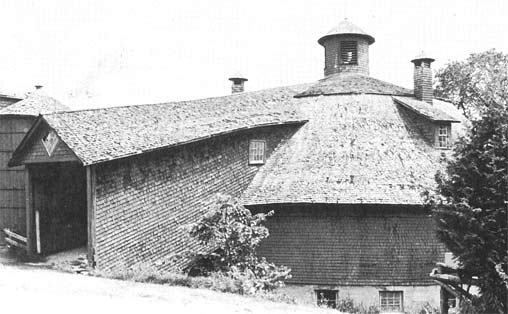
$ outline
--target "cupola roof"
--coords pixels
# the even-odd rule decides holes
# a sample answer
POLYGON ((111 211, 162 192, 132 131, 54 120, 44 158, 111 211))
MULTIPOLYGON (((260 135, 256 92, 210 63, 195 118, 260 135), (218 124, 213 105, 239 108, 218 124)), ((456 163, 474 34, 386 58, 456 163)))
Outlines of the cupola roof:
POLYGON ((340 35, 358 35, 367 39, 369 45, 375 42, 375 39, 360 28, 347 20, 346 18, 333 28, 325 35, 318 40, 319 44, 323 45, 324 41, 329 38, 340 35))

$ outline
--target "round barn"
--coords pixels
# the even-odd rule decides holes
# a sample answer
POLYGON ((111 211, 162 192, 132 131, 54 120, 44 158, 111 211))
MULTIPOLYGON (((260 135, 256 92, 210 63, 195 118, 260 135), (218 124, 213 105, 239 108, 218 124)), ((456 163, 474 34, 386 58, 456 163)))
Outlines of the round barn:
POLYGON ((184 226, 199 219, 217 193, 234 195, 252 211, 276 211, 267 223, 271 236, 260 246, 259 253, 270 261, 291 267, 293 276, 285 290, 303 300, 335 306, 338 298, 350 297, 367 307, 373 305, 384 311, 397 312, 419 310, 427 303, 437 308, 443 299, 440 287, 428 277, 436 262, 444 260, 445 251, 434 235, 434 224, 422 205, 421 193, 434 186, 434 173, 444 166, 461 118, 450 103, 436 99, 432 95, 431 58, 424 55, 412 59, 414 70, 414 91, 369 77, 369 46, 375 42, 373 37, 348 21, 344 21, 317 41, 325 50, 324 78, 313 83, 249 92, 244 91, 245 77, 233 77, 233 95, 199 100, 65 112, 40 116, 14 153, 9 165, 26 165, 30 203, 27 229, 28 251, 45 253, 62 250, 87 242, 89 264, 102 269, 113 269, 143 263, 151 263, 163 269, 179 267, 170 257, 199 246, 188 238, 184 226), (47 229, 47 222, 59 220, 60 225, 70 225, 77 242, 70 241, 65 228, 47 229))

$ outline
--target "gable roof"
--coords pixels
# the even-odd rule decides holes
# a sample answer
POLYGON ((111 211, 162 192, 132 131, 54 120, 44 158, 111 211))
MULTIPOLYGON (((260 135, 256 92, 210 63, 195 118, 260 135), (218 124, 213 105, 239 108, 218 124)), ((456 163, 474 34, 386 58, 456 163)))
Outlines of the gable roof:
POLYGON ((439 152, 427 144, 418 127, 412 123, 398 107, 389 95, 336 95, 323 97, 303 98, 307 101, 301 103, 301 110, 309 120, 286 143, 279 145, 266 163, 258 172, 242 197, 243 201, 246 205, 281 203, 342 203, 346 204, 365 203, 388 204, 421 204, 421 192, 435 186, 434 173, 444 165, 439 163, 439 152))
POLYGON ((371 94, 388 95, 409 96, 413 96, 412 91, 402 87, 367 76, 355 73, 338 73, 336 74, 330 75, 320 80, 304 91, 296 95, 295 97, 304 97, 324 95, 358 94, 371 94))
POLYGON ((69 108, 53 98, 40 92, 35 92, 29 94, 26 98, 0 110, 0 115, 8 115, 31 116, 36 116, 40 114, 44 114, 68 110, 69 108))
MULTIPOLYGON (((64 112, 45 115, 41 118, 53 129, 84 165, 88 165, 144 153, 172 146, 179 145, 231 132, 262 126, 306 122, 296 109, 294 94, 304 89, 306 84, 260 91, 235 94, 227 96, 197 100, 146 105, 139 105, 64 112)), ((13 155, 19 157, 24 144, 28 141, 26 137, 13 155)), ((15 165, 19 162, 18 157, 14 157, 9 164, 15 165)))
POLYGON ((458 119, 451 116, 432 105, 424 101, 421 101, 413 97, 402 97, 394 96, 393 98, 395 102, 423 116, 432 121, 456 122, 460 122, 458 119))

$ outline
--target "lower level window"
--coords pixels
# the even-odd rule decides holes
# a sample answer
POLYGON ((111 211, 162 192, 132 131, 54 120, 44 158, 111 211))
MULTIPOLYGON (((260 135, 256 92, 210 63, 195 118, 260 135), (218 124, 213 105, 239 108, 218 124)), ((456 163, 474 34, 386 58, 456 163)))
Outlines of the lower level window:
POLYGON ((401 291, 381 291, 379 292, 380 298, 380 308, 381 312, 402 312, 403 310, 403 292, 401 291))
POLYGON ((315 290, 317 298, 317 305, 319 306, 332 308, 336 308, 337 304, 338 292, 337 290, 315 290))

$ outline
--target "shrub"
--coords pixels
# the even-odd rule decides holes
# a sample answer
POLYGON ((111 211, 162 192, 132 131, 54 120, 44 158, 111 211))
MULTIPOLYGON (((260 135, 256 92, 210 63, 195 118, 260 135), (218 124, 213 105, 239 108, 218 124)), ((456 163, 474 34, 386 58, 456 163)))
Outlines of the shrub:
POLYGON ((192 276, 206 276, 217 271, 241 283, 243 294, 253 294, 260 291, 269 291, 281 286, 284 280, 290 278, 290 269, 283 266, 277 266, 256 255, 256 249, 262 240, 269 236, 268 229, 261 224, 274 212, 253 215, 249 210, 239 204, 231 197, 219 195, 214 203, 200 221, 190 226, 190 235, 206 248, 204 252, 195 252, 191 254, 191 263, 187 271, 192 276))

